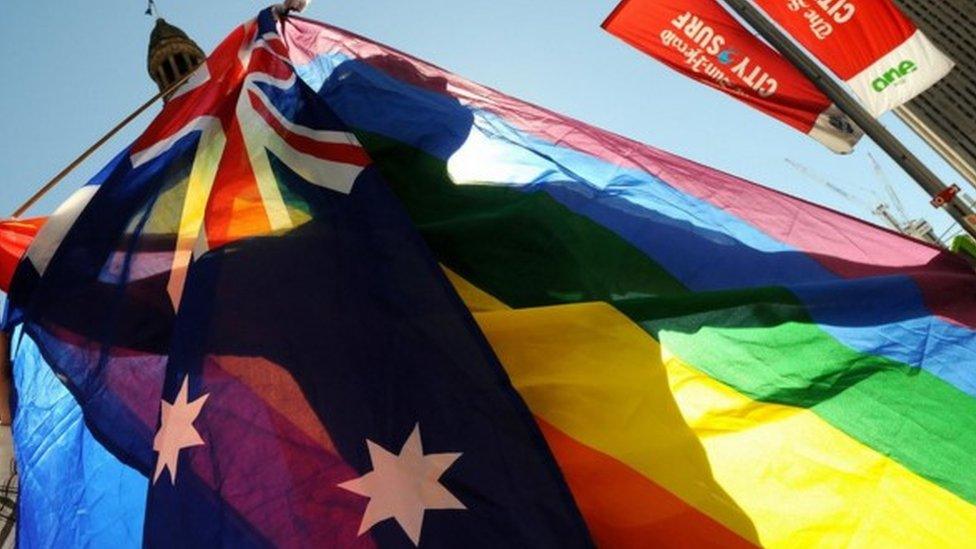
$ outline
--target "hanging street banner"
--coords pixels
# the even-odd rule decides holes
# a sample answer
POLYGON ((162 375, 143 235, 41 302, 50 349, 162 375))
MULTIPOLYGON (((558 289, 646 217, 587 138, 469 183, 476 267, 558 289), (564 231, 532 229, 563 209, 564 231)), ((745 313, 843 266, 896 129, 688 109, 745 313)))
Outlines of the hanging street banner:
POLYGON ((946 76, 954 68, 954 62, 942 52, 889 0, 756 0, 756 4, 825 65, 847 83, 875 117, 907 102, 946 76))
POLYGON ((748 31, 714 0, 623 0, 602 25, 605 30, 677 71, 704 84, 722 91, 816 139, 835 152, 848 154, 864 133, 850 120, 792 64, 748 31))

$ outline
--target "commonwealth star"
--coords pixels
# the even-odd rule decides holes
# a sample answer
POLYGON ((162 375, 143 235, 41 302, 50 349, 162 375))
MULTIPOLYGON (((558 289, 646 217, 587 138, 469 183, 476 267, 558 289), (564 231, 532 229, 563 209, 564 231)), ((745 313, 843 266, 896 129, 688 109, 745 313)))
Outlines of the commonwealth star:
POLYGON ((439 482, 439 477, 463 454, 459 453, 423 454, 420 432, 418 423, 397 456, 372 441, 366 440, 373 470, 358 478, 339 484, 341 488, 370 498, 358 532, 360 536, 374 525, 388 518, 394 518, 415 545, 419 545, 424 515, 427 510, 466 509, 464 505, 439 482))
POLYGON ((159 453, 152 484, 156 483, 164 469, 169 469, 171 483, 175 484, 177 472, 179 454, 181 449, 205 444, 201 437, 192 424, 199 414, 209 395, 205 394, 191 402, 188 402, 188 377, 184 377, 183 383, 177 396, 172 404, 161 400, 161 425, 153 441, 153 449, 159 453))

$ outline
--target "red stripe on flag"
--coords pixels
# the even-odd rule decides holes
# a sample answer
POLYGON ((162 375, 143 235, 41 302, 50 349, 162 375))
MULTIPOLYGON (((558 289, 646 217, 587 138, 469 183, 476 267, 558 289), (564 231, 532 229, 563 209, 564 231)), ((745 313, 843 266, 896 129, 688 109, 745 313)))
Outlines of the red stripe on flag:
POLYGON ((369 165, 372 161, 361 146, 348 144, 321 142, 308 137, 297 134, 284 127, 257 96, 255 92, 248 90, 249 98, 252 106, 265 121, 292 147, 301 152, 324 159, 363 167, 369 165))

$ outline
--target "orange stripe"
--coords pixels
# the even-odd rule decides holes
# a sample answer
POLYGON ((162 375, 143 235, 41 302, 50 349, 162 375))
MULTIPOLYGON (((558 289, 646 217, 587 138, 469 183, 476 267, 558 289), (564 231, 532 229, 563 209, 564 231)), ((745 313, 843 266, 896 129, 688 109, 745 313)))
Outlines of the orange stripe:
POLYGON ((258 235, 267 234, 271 229, 262 197, 257 184, 244 144, 242 130, 235 117, 228 128, 226 147, 222 154, 215 182, 207 205, 206 220, 206 232, 210 248, 215 248, 236 240, 258 235))
POLYGON ((561 469, 579 508, 597 545, 603 547, 646 547, 650 545, 665 547, 755 547, 749 542, 616 459, 582 444, 570 437, 540 418, 535 417, 561 469))

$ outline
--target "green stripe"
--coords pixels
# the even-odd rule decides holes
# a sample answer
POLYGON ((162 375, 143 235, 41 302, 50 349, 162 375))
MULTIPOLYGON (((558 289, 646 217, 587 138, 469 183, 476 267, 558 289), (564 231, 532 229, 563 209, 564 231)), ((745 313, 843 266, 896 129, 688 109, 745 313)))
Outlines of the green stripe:
POLYGON ((495 296, 514 308, 587 301, 611 301, 620 298, 682 293, 687 291, 682 284, 640 251, 622 240, 611 231, 584 217, 574 214, 545 193, 526 193, 512 188, 480 186, 455 186, 449 180, 444 161, 378 136, 359 135, 360 139, 407 207, 413 220, 441 261, 466 278, 475 277, 486 287, 506 289, 495 296), (595 261, 601 269, 590 268, 595 261))
POLYGON ((976 503, 976 401, 928 372, 850 349, 819 328, 793 293, 781 288, 751 289, 743 291, 691 294, 671 275, 617 235, 560 205, 543 192, 526 192, 508 188, 451 184, 443 161, 378 136, 359 136, 388 177, 438 258, 476 285, 515 308, 597 300, 612 303, 681 358, 753 399, 810 409, 847 434, 970 502, 976 503))

